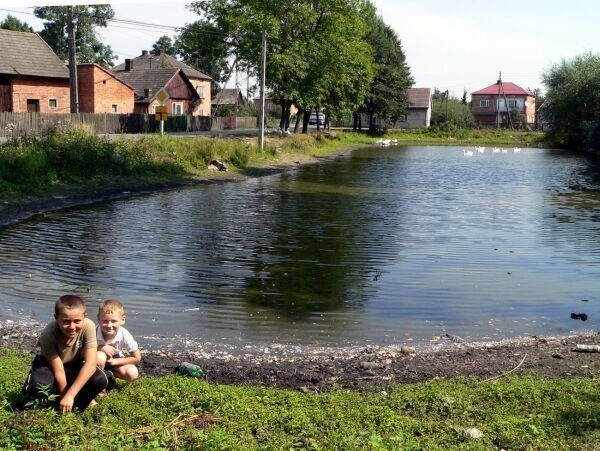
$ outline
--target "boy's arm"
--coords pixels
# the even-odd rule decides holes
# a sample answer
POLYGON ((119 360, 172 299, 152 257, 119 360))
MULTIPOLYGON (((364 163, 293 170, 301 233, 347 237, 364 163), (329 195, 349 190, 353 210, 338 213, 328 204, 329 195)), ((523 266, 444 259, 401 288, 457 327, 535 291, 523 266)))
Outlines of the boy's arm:
POLYGON ((112 358, 107 362, 114 366, 120 366, 128 364, 138 364, 141 360, 141 353, 138 348, 138 350, 134 351, 125 357, 116 358, 112 358))
POLYGON ((64 394, 67 387, 67 383, 66 376, 63 363, 58 354, 50 357, 46 357, 50 368, 54 376, 58 391, 59 395, 61 396, 64 394))
POLYGON ((96 371, 97 361, 97 352, 95 347, 84 348, 84 364, 81 368, 77 376, 71 385, 64 394, 61 399, 60 404, 61 411, 72 411, 75 397, 96 371))

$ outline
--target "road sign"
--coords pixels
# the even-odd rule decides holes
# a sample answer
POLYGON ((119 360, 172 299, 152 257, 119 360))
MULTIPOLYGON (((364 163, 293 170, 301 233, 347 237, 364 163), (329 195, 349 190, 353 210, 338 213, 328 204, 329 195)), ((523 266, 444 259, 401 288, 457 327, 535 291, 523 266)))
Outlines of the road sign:
POLYGON ((160 88, 155 97, 159 102, 162 106, 164 104, 166 100, 170 97, 168 93, 164 88, 160 88))
POLYGON ((155 107, 155 119, 158 121, 166 121, 168 116, 167 111, 167 107, 163 105, 161 105, 155 107))

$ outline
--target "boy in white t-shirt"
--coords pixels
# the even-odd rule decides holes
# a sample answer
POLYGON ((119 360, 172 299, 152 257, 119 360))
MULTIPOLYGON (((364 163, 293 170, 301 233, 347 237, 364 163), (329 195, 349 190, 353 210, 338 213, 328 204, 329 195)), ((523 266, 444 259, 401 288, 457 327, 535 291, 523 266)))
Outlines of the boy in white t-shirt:
POLYGON ((115 299, 108 299, 101 303, 98 312, 98 324, 96 328, 96 333, 98 345, 97 359, 98 365, 101 369, 107 368, 113 372, 115 377, 130 381, 135 380, 139 375, 138 369, 135 365, 141 361, 141 354, 139 350, 138 345, 131 334, 122 326, 126 319, 125 310, 121 302, 115 299))

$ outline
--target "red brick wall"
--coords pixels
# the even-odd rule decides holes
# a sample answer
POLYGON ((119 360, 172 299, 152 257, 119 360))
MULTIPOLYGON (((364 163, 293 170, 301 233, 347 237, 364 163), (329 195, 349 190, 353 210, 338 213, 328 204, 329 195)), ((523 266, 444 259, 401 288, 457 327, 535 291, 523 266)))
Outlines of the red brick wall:
POLYGON ((68 79, 60 79, 40 77, 24 76, 12 76, 12 111, 16 113, 21 112, 27 112, 27 100, 37 100, 39 104, 39 113, 70 113, 70 91, 68 79), (54 110, 49 108, 49 99, 56 99, 57 106, 54 110))
POLYGON ((133 90, 97 66, 89 64, 78 66, 78 86, 79 108, 80 112, 98 113, 102 114, 114 112, 112 106, 117 105, 117 114, 128 114, 134 112, 134 94, 133 90))

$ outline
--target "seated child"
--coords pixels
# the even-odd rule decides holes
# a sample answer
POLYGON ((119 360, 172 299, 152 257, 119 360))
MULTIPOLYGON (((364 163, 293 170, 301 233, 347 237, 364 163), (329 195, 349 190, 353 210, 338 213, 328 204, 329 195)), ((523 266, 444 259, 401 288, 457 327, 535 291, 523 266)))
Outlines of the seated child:
POLYGON ((97 368, 97 343, 94 323, 86 315, 86 308, 83 299, 74 295, 63 295, 55 304, 54 319, 43 329, 38 342, 42 352, 33 359, 32 368, 24 385, 24 391, 39 398, 44 406, 48 401, 48 395, 58 394, 58 409, 62 412, 69 412, 75 410, 83 411, 102 390, 106 389, 112 376, 97 368))
POLYGON ((98 319, 99 323, 96 329, 96 333, 98 344, 97 360, 100 368, 105 367, 113 372, 115 377, 130 381, 138 378, 139 374, 137 367, 135 365, 141 361, 141 354, 138 348, 138 345, 131 334, 122 326, 126 319, 125 310, 121 302, 115 299, 107 299, 100 305, 98 313, 98 319))

